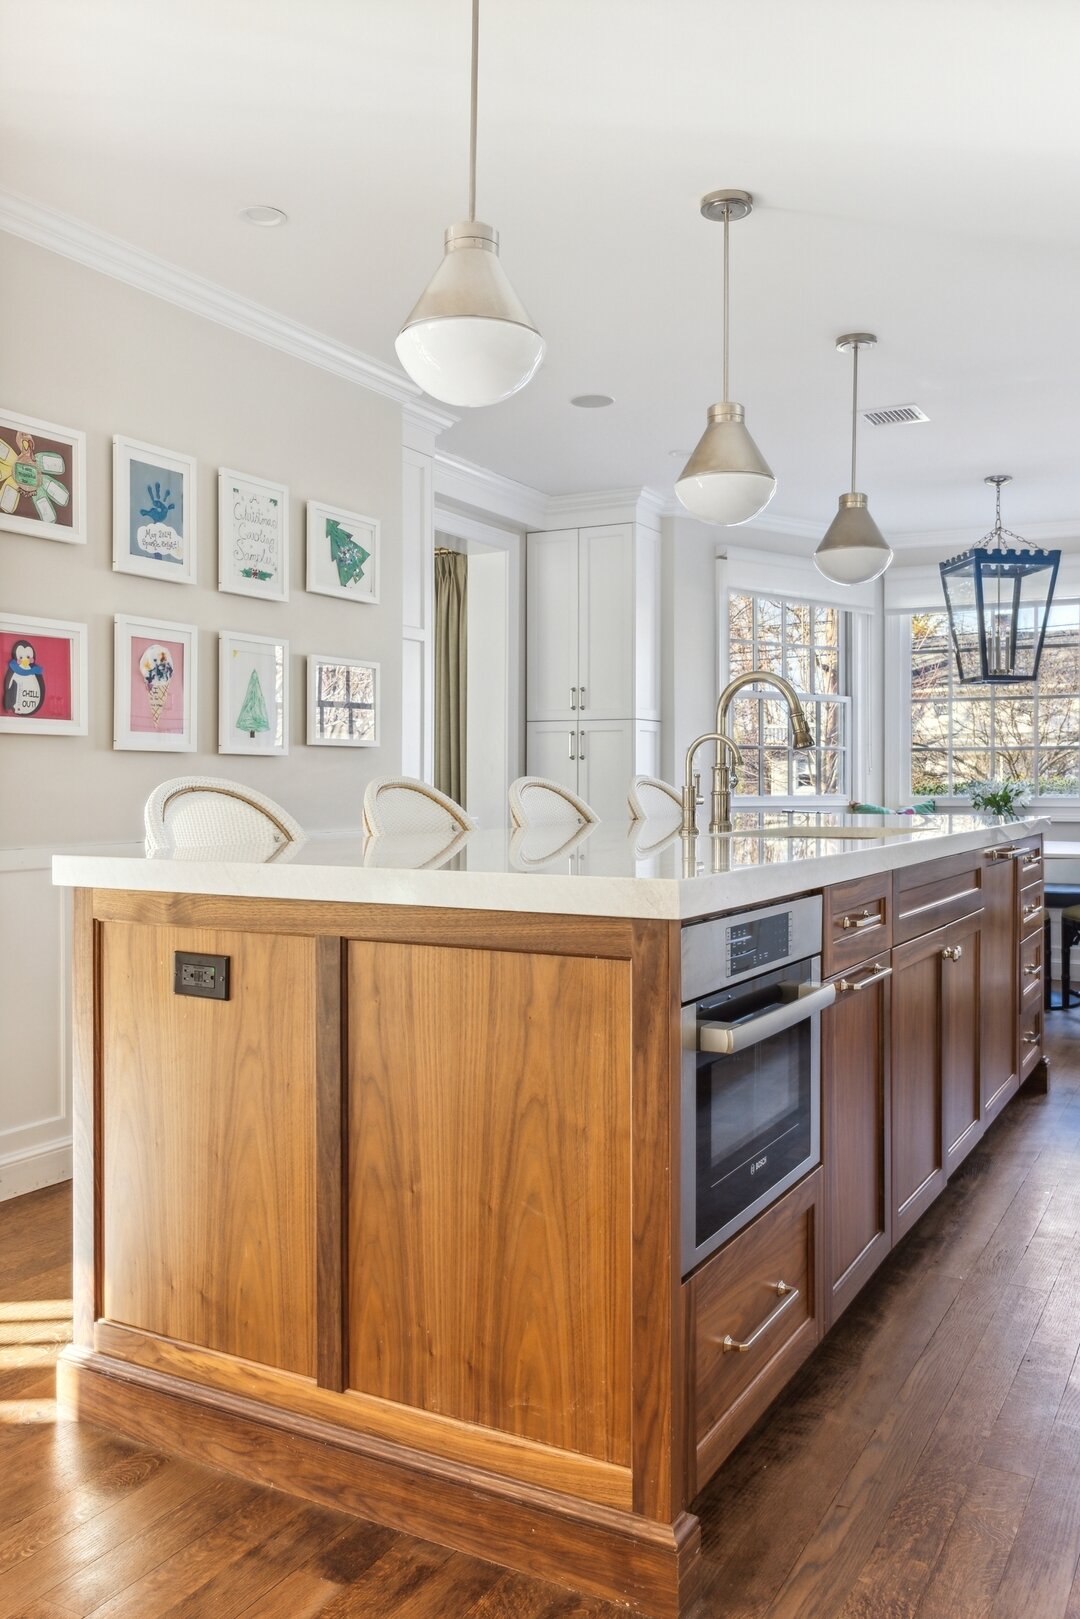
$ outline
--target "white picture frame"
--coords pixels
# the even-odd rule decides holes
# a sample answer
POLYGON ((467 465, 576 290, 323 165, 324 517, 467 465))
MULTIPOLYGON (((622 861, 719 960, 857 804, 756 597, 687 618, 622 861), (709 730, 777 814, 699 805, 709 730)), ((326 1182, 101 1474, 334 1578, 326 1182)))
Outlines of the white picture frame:
POLYGON ((197 463, 193 457, 118 435, 113 438, 113 569, 172 583, 189 584, 197 583, 197 463))
POLYGON ((289 750, 289 641, 280 638, 249 635, 238 632, 220 632, 219 641, 218 753, 285 757, 289 750), (239 720, 244 716, 253 722, 250 728, 240 727, 239 720))
POLYGON ((306 738, 308 746, 380 747, 381 670, 379 662, 343 655, 310 654, 307 659, 307 725, 306 738), (331 681, 336 673, 346 675, 345 687, 328 685, 324 670, 331 681), (365 688, 368 684, 371 693, 370 704, 365 701, 365 688), (356 674, 370 677, 369 682, 355 679, 356 674), (364 708, 370 708, 370 716, 363 713, 364 708))
POLYGON ((310 592, 374 604, 379 603, 379 570, 380 520, 315 501, 308 501, 306 511, 306 588, 310 592), (359 547, 362 557, 357 556, 352 547, 359 547))
POLYGON ((88 626, 84 623, 58 620, 0 611, 0 732, 64 736, 88 735, 88 626))
POLYGON ((86 544, 86 440, 83 431, 63 427, 0 407, 0 530, 72 544, 86 544), (20 442, 26 436, 34 443, 20 442))
POLYGON ((228 468, 220 468, 218 474, 218 590, 283 603, 289 599, 289 487, 228 468))
POLYGON ((114 750, 195 752, 197 743, 198 656, 198 627, 131 615, 116 615, 114 622, 114 750))

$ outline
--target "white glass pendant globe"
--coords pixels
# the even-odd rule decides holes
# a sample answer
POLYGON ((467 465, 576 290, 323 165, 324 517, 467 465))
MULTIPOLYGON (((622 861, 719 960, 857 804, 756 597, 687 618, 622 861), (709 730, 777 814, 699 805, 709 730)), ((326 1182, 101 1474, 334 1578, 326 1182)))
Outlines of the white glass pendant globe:
POLYGON ((694 516, 709 523, 732 526, 747 522, 764 510, 775 493, 776 480, 745 426, 743 406, 730 401, 710 406, 706 430, 674 486, 681 504, 694 516))
POLYGON ((445 257, 396 338, 395 348, 400 362, 411 378, 432 397, 454 406, 475 407, 498 403, 526 386, 544 357, 545 343, 511 285, 498 257, 498 233, 486 224, 470 221, 452 226, 445 233, 445 257))
POLYGON ((818 571, 834 582, 847 586, 870 582, 884 573, 893 560, 893 553, 868 511, 866 494, 850 492, 840 496, 838 512, 815 552, 814 561, 818 571))

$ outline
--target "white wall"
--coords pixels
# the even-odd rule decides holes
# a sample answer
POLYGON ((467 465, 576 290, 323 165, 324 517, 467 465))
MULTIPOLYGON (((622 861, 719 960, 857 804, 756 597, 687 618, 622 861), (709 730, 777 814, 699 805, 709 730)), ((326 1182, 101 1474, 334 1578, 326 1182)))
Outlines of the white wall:
POLYGON ((309 830, 358 827, 363 788, 371 776, 400 768, 402 695, 402 411, 396 402, 23 241, 0 233, 0 281, 5 309, 0 404, 28 415, 86 431, 89 541, 78 547, 0 532, 0 611, 71 620, 89 625, 89 733, 85 738, 0 734, 0 930, 9 946, 0 980, 0 1199, 65 1177, 71 1166, 64 896, 49 883, 51 850, 141 841, 142 806, 153 785, 171 774, 206 772, 250 783, 280 800, 309 830), (111 565, 111 443, 114 432, 198 457, 198 585, 182 586, 113 572, 111 565), (112 750, 112 618, 121 611, 199 626, 198 754, 161 754, 112 750), (291 487, 291 600, 280 605, 217 592, 216 475, 220 465, 282 481, 291 487), (217 755, 217 632, 223 629, 282 635, 290 640, 292 700, 289 754, 285 759, 217 755), (305 653, 354 653, 379 660, 382 675, 381 748, 352 751, 305 747, 305 653), (380 605, 368 606, 305 593, 304 581, 304 500, 312 497, 381 519, 380 605))

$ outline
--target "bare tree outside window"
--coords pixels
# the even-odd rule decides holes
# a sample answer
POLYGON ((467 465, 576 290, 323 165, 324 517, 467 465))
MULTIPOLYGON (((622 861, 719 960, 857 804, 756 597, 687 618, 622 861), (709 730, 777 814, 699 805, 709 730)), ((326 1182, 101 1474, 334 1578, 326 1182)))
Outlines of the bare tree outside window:
POLYGON ((1030 783, 1030 798, 1080 796, 1080 603, 1056 604, 1051 608, 1038 681, 1014 686, 959 683, 944 610, 915 613, 911 615, 911 783, 914 794, 966 797, 972 781, 1006 778, 1030 783))
POLYGON ((755 667, 787 677, 803 700, 817 745, 806 753, 793 751, 787 707, 764 687, 758 696, 752 687, 732 701, 732 727, 744 758, 735 789, 739 795, 820 798, 849 797, 850 699, 847 683, 848 612, 799 600, 732 592, 728 598, 729 678, 755 667))

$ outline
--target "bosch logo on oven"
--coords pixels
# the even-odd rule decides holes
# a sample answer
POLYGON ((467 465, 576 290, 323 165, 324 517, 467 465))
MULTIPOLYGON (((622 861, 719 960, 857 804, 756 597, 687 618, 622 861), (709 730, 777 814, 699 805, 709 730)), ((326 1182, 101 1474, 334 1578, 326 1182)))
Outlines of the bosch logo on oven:
POLYGON ((766 1167, 768 1160, 767 1153, 751 1163, 750 1168, 750 1175, 753 1176, 766 1167))

